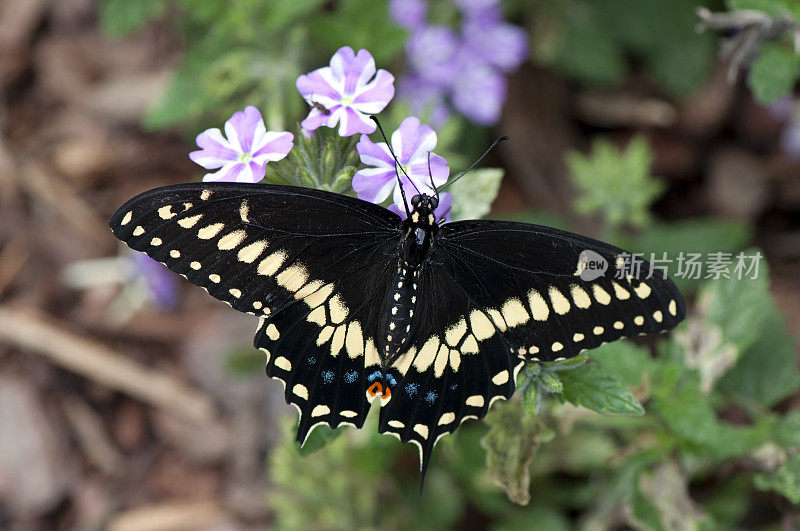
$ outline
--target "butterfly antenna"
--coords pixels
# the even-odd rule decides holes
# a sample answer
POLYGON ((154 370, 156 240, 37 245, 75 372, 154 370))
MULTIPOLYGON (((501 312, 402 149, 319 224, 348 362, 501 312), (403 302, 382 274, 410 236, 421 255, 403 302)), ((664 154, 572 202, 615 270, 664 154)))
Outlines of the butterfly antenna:
POLYGON ((391 144, 387 138, 381 125, 376 116, 370 114, 370 118, 376 123, 377 127, 389 150, 395 162, 395 171, 403 200, 407 216, 410 216, 410 212, 406 196, 402 182, 399 176, 398 167, 408 179, 419 195, 420 193, 413 181, 408 175, 400 163, 393 150, 391 144))
POLYGON ((442 187, 439 191, 443 191, 470 171, 500 142, 510 140, 509 136, 502 136, 494 141, 484 153, 471 165, 463 172, 454 179, 449 182, 442 187))
POLYGON ((438 202, 439 196, 439 192, 434 182, 431 169, 431 153, 429 150, 427 153, 427 163, 431 185, 431 186, 436 196, 438 202))

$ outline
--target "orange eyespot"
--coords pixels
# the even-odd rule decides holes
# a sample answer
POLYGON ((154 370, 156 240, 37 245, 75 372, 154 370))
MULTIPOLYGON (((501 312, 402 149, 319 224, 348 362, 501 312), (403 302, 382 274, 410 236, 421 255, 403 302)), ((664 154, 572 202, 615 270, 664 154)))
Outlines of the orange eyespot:
POLYGON ((368 389, 368 393, 370 397, 374 397, 375 395, 380 394, 383 396, 383 388, 381 383, 377 381, 376 380, 368 389))
POLYGON ((387 400, 391 397, 391 388, 387 386, 383 391, 382 395, 382 399, 387 400))

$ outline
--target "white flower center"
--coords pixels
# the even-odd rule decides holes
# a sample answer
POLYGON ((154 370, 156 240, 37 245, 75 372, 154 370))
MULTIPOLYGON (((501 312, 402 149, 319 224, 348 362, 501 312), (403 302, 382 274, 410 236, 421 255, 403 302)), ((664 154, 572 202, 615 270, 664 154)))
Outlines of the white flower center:
POLYGON ((249 153, 241 153, 238 158, 239 162, 246 163, 250 163, 253 159, 252 155, 249 153))
POLYGON ((346 96, 348 95, 342 96, 342 97, 340 102, 342 106, 348 107, 352 104, 353 100, 352 96, 346 96))

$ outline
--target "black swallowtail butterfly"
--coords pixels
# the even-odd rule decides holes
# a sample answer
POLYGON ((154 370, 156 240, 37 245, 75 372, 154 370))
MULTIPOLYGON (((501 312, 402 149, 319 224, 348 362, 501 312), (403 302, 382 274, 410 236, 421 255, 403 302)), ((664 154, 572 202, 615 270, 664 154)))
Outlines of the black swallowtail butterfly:
POLYGON ((192 183, 155 188, 129 200, 109 221, 114 234, 135 250, 143 251, 238 310, 260 317, 254 344, 267 355, 266 374, 284 383, 286 400, 300 411, 297 440, 303 442, 317 424, 362 426, 373 399, 381 402, 379 431, 419 445, 423 475, 436 442, 467 419, 482 419, 496 399, 508 399, 514 393, 516 376, 526 360, 550 361, 569 357, 621 337, 660 332, 674 327, 685 315, 684 301, 672 281, 657 275, 647 279, 648 263, 631 274, 620 262, 623 251, 605 243, 557 229, 521 223, 475 220, 438 224, 433 213, 437 197, 414 195, 410 217, 404 220, 383 207, 348 196, 312 189, 268 184, 192 183), (608 266, 585 281, 586 253, 608 266))

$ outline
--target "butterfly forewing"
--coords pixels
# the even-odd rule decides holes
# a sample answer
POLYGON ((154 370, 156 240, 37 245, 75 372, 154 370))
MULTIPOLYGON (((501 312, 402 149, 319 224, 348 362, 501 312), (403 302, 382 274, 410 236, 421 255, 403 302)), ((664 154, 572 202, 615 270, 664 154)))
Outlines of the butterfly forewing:
POLYGON ((376 315, 373 301, 388 281, 390 257, 397 251, 398 217, 383 208, 345 196, 301 188, 223 183, 199 183, 172 186, 151 190, 124 204, 110 220, 114 233, 134 249, 142 251, 239 310, 262 317, 254 345, 268 353, 267 374, 284 382, 287 401, 297 406, 301 413, 298 437, 302 442, 313 425, 323 422, 335 427, 344 421, 360 427, 366 414, 365 368, 379 363, 370 332, 376 315))

